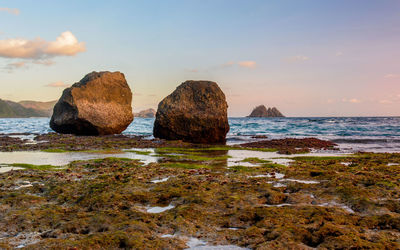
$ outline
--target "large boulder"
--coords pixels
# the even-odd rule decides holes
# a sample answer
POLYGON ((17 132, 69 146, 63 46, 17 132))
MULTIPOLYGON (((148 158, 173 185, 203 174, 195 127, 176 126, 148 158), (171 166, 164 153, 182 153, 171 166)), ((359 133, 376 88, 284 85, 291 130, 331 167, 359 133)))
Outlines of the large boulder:
POLYGON ((224 94, 215 82, 205 81, 186 81, 176 88, 174 92, 165 98, 159 103, 154 126, 154 137, 170 140, 182 140, 187 142, 202 143, 224 143, 229 127, 227 115, 227 110, 228 106, 224 94))
POLYGON ((118 134, 125 130, 133 120, 132 107, 131 108, 132 93, 126 81, 124 74, 117 72, 93 72, 88 74, 80 81, 74 84, 69 88, 65 89, 61 97, 55 106, 50 123, 50 127, 54 130, 59 133, 83 135, 95 135, 118 134))

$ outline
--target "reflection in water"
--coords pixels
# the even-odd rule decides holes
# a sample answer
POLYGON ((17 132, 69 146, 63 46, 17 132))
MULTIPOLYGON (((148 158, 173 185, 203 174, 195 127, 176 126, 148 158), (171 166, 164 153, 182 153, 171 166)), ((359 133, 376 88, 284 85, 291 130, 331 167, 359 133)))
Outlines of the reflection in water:
MULTIPOLYGON (((218 167, 248 166, 249 167, 259 166, 259 163, 254 163, 243 161, 247 158, 257 158, 264 161, 268 161, 272 163, 287 165, 294 160, 290 158, 301 156, 339 156, 344 154, 318 153, 300 154, 281 157, 283 156, 275 152, 268 152, 245 150, 206 150, 192 151, 166 152, 160 153, 158 149, 130 149, 130 150, 103 152, 72 152, 58 153, 35 151, 0 152, 0 164, 24 164, 43 165, 64 166, 74 161, 81 160, 87 160, 100 159, 112 157, 119 158, 127 158, 137 160, 146 165, 151 163, 164 162, 173 162, 196 163, 203 162, 207 164, 209 163, 213 166, 218 167)), ((11 168, 9 166, 0 167, 0 172, 5 172, 13 169, 17 170, 17 168, 11 168)))
POLYGON ((14 170, 21 170, 24 168, 16 167, 0 166, 0 174, 3 173, 4 173, 14 170))
MULTIPOLYGON (((137 154, 139 153, 121 151, 116 153, 116 152, 107 153, 101 152, 102 153, 90 152, 77 152, 55 153, 46 152, 38 151, 19 151, 15 152, 0 152, 0 164, 25 164, 42 165, 63 166, 68 164, 74 161, 81 160, 86 160, 101 159, 110 157, 123 158, 135 159, 140 161, 147 165, 148 164, 153 162, 157 162, 159 158, 151 155, 137 154)), ((154 153, 154 150, 151 151, 154 153)))

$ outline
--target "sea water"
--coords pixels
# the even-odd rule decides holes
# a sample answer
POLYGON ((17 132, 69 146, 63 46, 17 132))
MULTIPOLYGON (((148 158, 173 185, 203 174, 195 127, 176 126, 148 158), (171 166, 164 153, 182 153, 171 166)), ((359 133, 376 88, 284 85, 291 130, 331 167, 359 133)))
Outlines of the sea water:
MULTIPOLYGON (((266 136, 270 139, 315 137, 321 139, 330 140, 338 144, 342 150, 384 152, 400 152, 400 117, 331 117, 327 118, 305 117, 299 118, 229 118, 230 130, 227 136, 227 144, 235 144, 259 140, 253 136, 260 135, 266 136)), ((4 118, 0 120, 0 134, 22 133, 33 134, 41 134, 53 132, 49 126, 49 118, 4 118)), ((137 135, 152 138, 152 134, 154 118, 136 118, 131 124, 122 134, 137 135)))

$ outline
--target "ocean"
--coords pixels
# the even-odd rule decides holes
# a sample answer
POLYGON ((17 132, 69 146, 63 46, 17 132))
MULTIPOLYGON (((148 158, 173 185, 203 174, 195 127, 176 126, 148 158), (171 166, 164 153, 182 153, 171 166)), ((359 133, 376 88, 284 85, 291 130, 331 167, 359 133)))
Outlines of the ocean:
MULTIPOLYGON (((299 118, 229 118, 230 130, 227 136, 227 144, 235 144, 258 140, 253 136, 260 135, 266 136, 270 139, 314 137, 335 142, 343 152, 354 152, 358 151, 379 152, 400 152, 400 117, 331 117, 327 118, 305 117, 299 118)), ((40 134, 52 132, 49 126, 49 118, 4 118, 0 120, 0 134, 16 134, 20 133, 35 134, 40 134)), ((154 118, 136 118, 131 124, 122 134, 128 134, 145 136, 151 138, 153 128, 154 118)))

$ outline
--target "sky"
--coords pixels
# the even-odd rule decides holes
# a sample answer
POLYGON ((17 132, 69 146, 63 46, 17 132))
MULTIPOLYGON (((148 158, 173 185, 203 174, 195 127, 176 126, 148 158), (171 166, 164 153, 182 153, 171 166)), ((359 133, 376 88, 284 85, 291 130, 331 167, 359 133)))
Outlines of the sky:
POLYGON ((217 82, 227 97, 229 116, 247 116, 256 105, 275 106, 286 116, 400 116, 400 0, 338 0, 332 1, 310 0, 230 0, 100 1, 0 0, 0 98, 15 101, 26 100, 47 101, 59 99, 64 88, 78 81, 91 71, 119 71, 124 73, 133 93, 133 110, 138 111, 149 108, 156 108, 159 102, 185 80, 209 80, 217 82))

